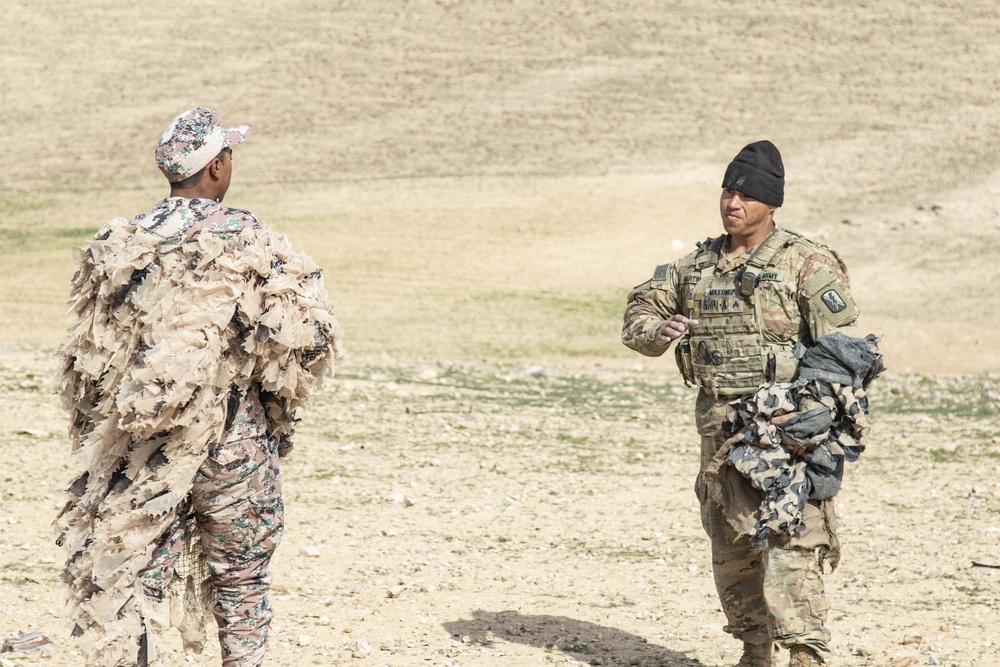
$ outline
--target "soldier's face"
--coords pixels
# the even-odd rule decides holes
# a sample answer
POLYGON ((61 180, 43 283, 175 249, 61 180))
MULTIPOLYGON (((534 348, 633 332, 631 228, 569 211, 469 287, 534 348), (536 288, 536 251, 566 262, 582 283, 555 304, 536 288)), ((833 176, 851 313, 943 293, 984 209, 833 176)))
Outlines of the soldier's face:
POLYGON ((762 233, 770 231, 772 217, 776 207, 760 201, 734 190, 723 188, 720 200, 720 212, 725 230, 731 235, 743 238, 754 238, 762 233))

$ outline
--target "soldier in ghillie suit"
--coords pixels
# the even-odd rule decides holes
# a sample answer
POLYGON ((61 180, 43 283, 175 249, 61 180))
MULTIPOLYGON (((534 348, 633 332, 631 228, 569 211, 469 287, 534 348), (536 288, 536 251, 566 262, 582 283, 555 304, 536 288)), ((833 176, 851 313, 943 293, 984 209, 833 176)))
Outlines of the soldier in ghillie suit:
MULTIPOLYGON (((823 559, 835 566, 839 552, 832 500, 810 496, 802 468, 789 464, 789 456, 807 456, 820 440, 831 437, 829 422, 825 436, 803 437, 778 453, 761 448, 788 444, 780 436, 764 443, 759 434, 795 418, 798 407, 793 395, 804 383, 796 384, 785 409, 765 414, 750 397, 741 405, 734 400, 758 394, 768 406, 797 380, 801 350, 835 331, 857 340, 857 309, 850 293, 846 267, 832 250, 775 225, 774 212, 783 203, 784 175, 780 154, 772 143, 763 140, 745 146, 728 166, 722 185, 720 212, 726 234, 700 243, 694 252, 673 263, 657 267, 652 278, 629 293, 622 336, 625 345, 647 356, 661 356, 675 340, 675 358, 686 382, 699 386, 695 419, 701 442, 701 470, 696 485, 703 525, 711 541, 714 578, 728 622, 725 630, 745 643, 739 667, 771 667, 774 643, 789 650, 793 667, 821 665, 828 659, 830 634, 825 625, 828 606, 820 576, 823 559), (746 475, 762 460, 774 475, 752 482, 746 475), (791 479, 794 472, 796 484, 779 495, 770 485, 776 478, 791 479), (766 415, 765 425, 754 424, 755 417, 766 415), (756 454, 742 446, 757 445, 756 454)), ((853 390, 838 403, 826 388, 812 396, 826 400, 833 415, 845 404, 856 410, 859 401, 853 390)), ((864 434, 866 421, 851 433, 864 434)), ((811 425, 821 410, 809 413, 811 425)), ((823 406, 817 399, 809 407, 823 406)))
POLYGON ((224 667, 261 666, 271 617, 269 563, 284 526, 278 459, 290 451, 296 410, 333 367, 342 336, 317 265, 246 211, 221 205, 232 176, 232 147, 247 139, 249 127, 224 128, 210 108, 194 108, 178 116, 163 134, 155 151, 156 163, 170 183, 170 195, 133 220, 112 219, 76 257, 79 268, 72 285, 69 341, 62 349, 61 397, 69 415, 74 458, 82 472, 69 488, 69 501, 55 523, 67 558, 63 577, 69 589, 67 610, 89 665, 157 665, 159 633, 171 625, 179 628, 187 648, 200 652, 205 642, 205 613, 214 607, 224 667))

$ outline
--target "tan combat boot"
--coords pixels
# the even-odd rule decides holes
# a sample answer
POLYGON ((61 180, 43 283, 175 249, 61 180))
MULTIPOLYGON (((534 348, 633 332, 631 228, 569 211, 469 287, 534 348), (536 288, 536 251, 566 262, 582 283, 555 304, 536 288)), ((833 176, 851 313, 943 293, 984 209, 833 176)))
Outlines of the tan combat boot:
POLYGON ((825 663, 813 649, 803 645, 797 645, 790 648, 790 656, 789 667, 822 667, 825 663))
POLYGON ((756 644, 744 643, 744 650, 741 658, 735 667, 772 667, 772 643, 756 644))

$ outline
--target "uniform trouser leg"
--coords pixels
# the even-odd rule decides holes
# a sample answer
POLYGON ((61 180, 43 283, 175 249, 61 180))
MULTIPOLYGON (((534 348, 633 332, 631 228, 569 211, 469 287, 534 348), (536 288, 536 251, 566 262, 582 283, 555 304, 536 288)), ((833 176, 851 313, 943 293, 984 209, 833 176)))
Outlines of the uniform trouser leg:
MULTIPOLYGON (((258 667, 262 664, 268 629, 273 614, 269 602, 270 575, 269 562, 279 542, 283 526, 283 508, 276 447, 265 438, 253 438, 226 443, 212 453, 195 478, 191 506, 202 533, 201 547, 209 568, 217 598, 214 614, 219 627, 219 637, 224 667, 258 667)), ((177 561, 183 551, 186 521, 181 516, 161 536, 150 565, 141 574, 145 595, 156 600, 164 600, 177 561)))
POLYGON ((702 508, 703 523, 711 541, 713 574, 721 605, 728 621, 723 630, 748 644, 766 644, 772 641, 768 625, 768 611, 764 595, 764 564, 760 553, 751 552, 748 538, 740 539, 728 523, 717 505, 707 501, 702 508))
POLYGON ((830 631, 826 628, 828 605, 814 549, 790 548, 772 548, 764 554, 764 580, 763 593, 769 616, 768 620, 772 638, 783 647, 788 648, 794 645, 807 645, 814 649, 827 660, 829 656, 830 631))
POLYGON ((276 445, 262 437, 225 444, 239 457, 236 463, 220 465, 210 457, 194 482, 192 508, 198 517, 202 533, 202 550, 211 574, 217 600, 214 611, 218 626, 224 667, 258 667, 262 665, 269 627, 273 614, 269 601, 270 577, 269 562, 279 542, 283 526, 283 507, 276 445))
POLYGON ((705 510, 712 547, 713 574, 720 601, 728 622, 724 630, 746 643, 761 644, 773 641, 786 648, 795 645, 810 645, 822 655, 827 655, 830 634, 825 625, 828 608, 814 550, 797 548, 774 548, 762 553, 752 552, 747 535, 739 538, 713 502, 705 510))
MULTIPOLYGON (((815 554, 816 548, 828 544, 824 512, 811 502, 804 511, 805 530, 786 544, 760 553, 751 550, 747 534, 740 536, 727 519, 723 508, 713 501, 700 479, 697 487, 703 526, 711 541, 714 578, 722 607, 729 621, 724 630, 746 643, 761 644, 773 641, 786 648, 795 645, 809 645, 826 657, 831 636, 825 625, 828 606, 815 554)), ((759 500, 747 481, 734 475, 726 475, 718 481, 727 485, 724 495, 752 512, 759 500)), ((705 470, 725 440, 721 434, 703 433, 701 440, 701 469, 705 470)), ((709 400, 700 400, 707 406, 720 405, 709 400)), ((711 416, 706 407, 705 415, 711 416)))
MULTIPOLYGON (((150 564, 139 574, 143 595, 147 601, 159 605, 165 604, 167 596, 177 563, 183 552, 186 532, 186 517, 177 515, 155 544, 150 564)), ((151 627, 152 619, 143 617, 143 633, 138 639, 139 648, 137 662, 137 667, 147 667, 151 638, 149 634, 159 628, 151 627)))

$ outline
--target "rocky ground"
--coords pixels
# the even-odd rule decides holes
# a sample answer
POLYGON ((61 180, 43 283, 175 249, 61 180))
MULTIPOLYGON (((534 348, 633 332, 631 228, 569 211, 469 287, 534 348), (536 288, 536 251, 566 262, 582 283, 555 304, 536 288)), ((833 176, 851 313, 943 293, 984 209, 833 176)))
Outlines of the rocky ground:
MULTIPOLYGON (((515 364, 349 357, 304 414, 296 448, 283 467, 288 527, 273 565, 276 616, 269 662, 281 665, 633 665, 671 667, 711 667, 735 663, 740 647, 725 635, 692 486, 698 451, 691 421, 693 396, 667 368, 515 364)), ((849 468, 838 504, 845 557, 839 569, 826 577, 836 665, 905 667, 928 664, 987 667, 1000 663, 996 591, 1000 583, 999 378, 994 375, 948 377, 902 376, 889 373, 871 391, 873 431, 864 456, 849 468)), ((0 397, 7 415, 0 436, 7 442, 0 507, 0 623, 6 637, 36 631, 53 640, 50 659, 5 652, 0 665, 80 665, 61 613, 60 569, 50 526, 72 473, 62 414, 50 382, 55 369, 51 350, 7 345, 0 355, 0 397)), ((168 664, 214 665, 215 653, 182 658, 174 637, 168 664)))
MULTIPOLYGON (((875 385, 869 450, 850 468, 839 501, 844 564, 827 578, 836 665, 890 667, 929 665, 994 667, 1000 663, 997 599, 1000 553, 1000 313, 994 287, 1000 279, 1000 14, 996 0, 891 0, 855 3, 616 0, 465 2, 458 0, 216 0, 207 23, 202 2, 144 3, 0 0, 0 406, 0 637, 37 632, 51 639, 51 657, 0 652, 0 665, 81 665, 67 634, 51 525, 73 472, 63 415, 53 392, 53 348, 63 340, 72 251, 110 218, 138 214, 167 193, 151 156, 156 140, 173 116, 194 105, 212 105, 226 123, 249 123, 254 135, 238 149, 228 204, 250 210, 285 233, 322 266, 352 355, 304 414, 296 449, 284 465, 288 529, 274 562, 276 616, 269 665, 640 665, 717 667, 735 664, 739 646, 725 636, 692 487, 698 459, 690 390, 681 386, 670 363, 640 359, 617 343, 625 294, 660 265, 718 232, 717 190, 727 162, 744 143, 768 137, 782 149, 787 195, 777 221, 835 248, 848 263, 865 330, 880 334, 890 372, 875 385)), ((183 658, 174 639, 169 664, 216 665, 215 654, 183 658)))

